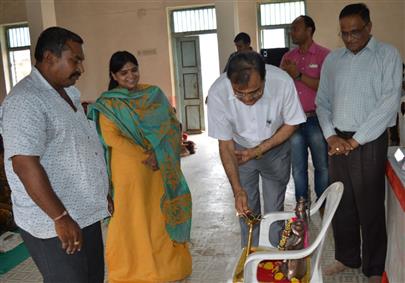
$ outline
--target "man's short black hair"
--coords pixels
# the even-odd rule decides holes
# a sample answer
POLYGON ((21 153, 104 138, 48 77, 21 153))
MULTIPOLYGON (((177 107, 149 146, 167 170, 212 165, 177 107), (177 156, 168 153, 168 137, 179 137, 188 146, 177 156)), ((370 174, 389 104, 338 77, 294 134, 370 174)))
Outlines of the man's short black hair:
POLYGON ((243 32, 242 32, 238 34, 237 34, 235 38, 234 39, 234 43, 241 41, 245 44, 250 45, 251 41, 250 37, 247 33, 243 32))
POLYGON ((66 49, 66 42, 71 41, 83 44, 82 38, 78 35, 68 30, 61 27, 50 27, 43 31, 40 35, 37 42, 35 49, 35 58, 37 62, 42 62, 43 56, 45 51, 49 51, 56 55, 56 56, 61 57, 62 51, 66 49))
POLYGON ((365 23, 369 23, 370 21, 370 13, 368 7, 363 3, 358 3, 354 4, 351 4, 344 7, 340 13, 339 18, 339 20, 345 17, 350 16, 356 15, 360 16, 365 23))
POLYGON ((305 26, 305 27, 310 28, 312 29, 312 33, 311 34, 313 35, 316 29, 315 24, 312 18, 306 15, 302 15, 298 17, 301 18, 302 18, 304 22, 305 26))
POLYGON ((266 72, 264 59, 260 54, 254 51, 249 51, 245 52, 241 52, 236 54, 230 59, 227 71, 227 76, 231 81, 232 83, 240 85, 245 85, 249 82, 252 71, 257 71, 259 74, 261 79, 264 80, 266 72))

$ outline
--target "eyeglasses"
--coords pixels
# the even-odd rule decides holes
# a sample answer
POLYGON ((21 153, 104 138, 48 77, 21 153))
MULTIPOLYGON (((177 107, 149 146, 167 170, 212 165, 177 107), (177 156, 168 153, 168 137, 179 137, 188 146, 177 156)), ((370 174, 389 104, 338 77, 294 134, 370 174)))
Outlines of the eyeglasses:
POLYGON ((362 28, 357 30, 353 30, 349 32, 340 32, 338 35, 343 39, 348 39, 350 37, 354 38, 352 39, 357 39, 361 38, 362 34, 362 33, 365 28, 369 23, 366 23, 362 28))
POLYGON ((239 99, 243 99, 247 97, 249 97, 255 99, 262 96, 264 92, 264 82, 263 85, 257 90, 250 92, 245 93, 239 92, 235 90, 233 90, 233 93, 235 97, 239 99))

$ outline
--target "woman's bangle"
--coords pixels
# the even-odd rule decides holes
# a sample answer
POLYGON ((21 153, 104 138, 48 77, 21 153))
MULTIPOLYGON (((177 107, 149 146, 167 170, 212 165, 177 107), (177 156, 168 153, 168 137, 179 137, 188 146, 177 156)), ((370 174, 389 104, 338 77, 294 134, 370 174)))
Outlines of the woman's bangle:
POLYGON ((65 209, 62 214, 54 218, 53 219, 54 223, 55 222, 59 220, 65 216, 69 214, 68 213, 65 209))

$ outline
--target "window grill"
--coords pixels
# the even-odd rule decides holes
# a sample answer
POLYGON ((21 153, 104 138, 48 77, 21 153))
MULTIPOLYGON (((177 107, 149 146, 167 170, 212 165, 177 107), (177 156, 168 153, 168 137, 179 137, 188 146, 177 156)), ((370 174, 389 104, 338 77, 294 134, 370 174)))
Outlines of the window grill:
POLYGON ((286 1, 275 1, 268 3, 263 3, 259 5, 259 12, 258 16, 260 36, 260 44, 261 48, 276 48, 291 47, 292 43, 289 34, 291 24, 295 18, 301 15, 305 15, 305 1, 286 1))
POLYGON ((19 27, 11 27, 7 28, 7 38, 8 48, 11 49, 29 47, 31 46, 30 39, 29 28, 26 26, 21 26, 19 27))
POLYGON ((6 27, 6 41, 8 60, 9 71, 11 86, 14 86, 19 81, 23 78, 30 73, 31 69, 30 35, 28 26, 24 25, 18 26, 12 26, 6 27))
POLYGON ((174 33, 190 32, 199 31, 205 31, 216 30, 217 26, 216 19, 216 13, 214 7, 209 7, 205 8, 201 8, 181 10, 174 11, 172 12, 173 22, 173 29, 174 33))
POLYGON ((305 8, 304 1, 297 1, 293 2, 274 3, 260 4, 260 22, 261 26, 272 25, 278 25, 289 24, 296 18, 301 15, 305 15, 305 8))

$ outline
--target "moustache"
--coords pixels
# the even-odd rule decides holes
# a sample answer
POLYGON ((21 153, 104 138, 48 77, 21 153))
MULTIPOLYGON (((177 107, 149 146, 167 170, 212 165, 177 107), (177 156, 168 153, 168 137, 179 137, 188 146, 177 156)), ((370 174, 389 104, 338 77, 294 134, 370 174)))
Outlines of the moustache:
POLYGON ((81 75, 82 74, 78 72, 74 72, 76 73, 71 74, 69 78, 71 79, 75 77, 79 78, 81 75))

